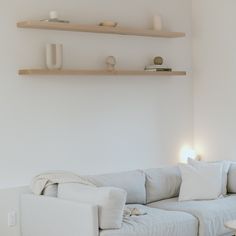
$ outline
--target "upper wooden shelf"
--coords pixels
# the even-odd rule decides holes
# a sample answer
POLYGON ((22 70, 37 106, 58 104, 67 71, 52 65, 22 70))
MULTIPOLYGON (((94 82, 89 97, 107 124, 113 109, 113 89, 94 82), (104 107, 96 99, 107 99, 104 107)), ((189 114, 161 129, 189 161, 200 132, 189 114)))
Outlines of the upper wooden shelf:
POLYGON ((183 71, 179 71, 163 72, 154 72, 134 70, 118 70, 114 71, 100 70, 91 70, 71 69, 53 70, 43 69, 23 69, 18 71, 19 75, 29 75, 42 76, 42 75, 49 76, 56 76, 85 75, 94 75, 111 76, 115 75, 120 76, 185 76, 187 72, 183 71))
POLYGON ((37 21, 33 21, 29 20, 31 21, 22 21, 17 23, 17 27, 22 28, 42 29, 51 30, 72 31, 82 32, 101 33, 109 34, 128 35, 154 37, 173 38, 184 37, 186 33, 179 32, 157 31, 149 29, 142 29, 134 28, 122 27, 116 26, 118 27, 108 27, 104 26, 88 25, 79 24, 67 23, 57 23, 53 22, 37 21))

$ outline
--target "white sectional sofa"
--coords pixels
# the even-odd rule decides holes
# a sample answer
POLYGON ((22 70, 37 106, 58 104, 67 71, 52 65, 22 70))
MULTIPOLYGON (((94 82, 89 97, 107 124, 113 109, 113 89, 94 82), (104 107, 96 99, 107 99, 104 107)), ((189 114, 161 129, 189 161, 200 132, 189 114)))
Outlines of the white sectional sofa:
POLYGON ((66 184, 62 184, 46 189, 44 196, 36 196, 32 194, 28 194, 22 195, 21 202, 21 220, 22 236, 125 236, 229 236, 234 234, 223 225, 227 221, 236 219, 236 183, 236 164, 232 164, 229 171, 228 178, 228 196, 216 200, 200 201, 193 201, 179 202, 178 198, 181 182, 181 175, 177 166, 167 167, 145 170, 140 170, 95 176, 89 176, 88 179, 92 182, 101 187, 107 186, 124 189, 127 193, 126 204, 130 207, 136 207, 147 214, 137 216, 125 217, 120 229, 99 229, 99 221, 98 206, 93 204, 71 200, 74 197, 65 199, 65 193, 71 193, 78 187, 76 183, 66 184))

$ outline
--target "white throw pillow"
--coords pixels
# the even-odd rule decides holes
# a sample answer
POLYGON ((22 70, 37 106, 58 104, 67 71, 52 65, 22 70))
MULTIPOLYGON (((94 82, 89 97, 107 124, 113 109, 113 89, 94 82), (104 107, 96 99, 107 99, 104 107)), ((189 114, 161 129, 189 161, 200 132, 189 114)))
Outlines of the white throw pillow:
POLYGON ((227 188, 229 193, 236 193, 236 180, 235 182, 236 178, 236 162, 230 162, 230 166, 228 174, 228 179, 227 188))
POLYGON ((190 158, 188 160, 188 164, 192 165, 193 166, 198 167, 200 165, 208 165, 214 163, 219 163, 223 165, 222 174, 222 190, 221 192, 224 197, 227 193, 227 184, 228 174, 230 166, 230 162, 228 161, 222 161, 209 163, 209 162, 200 161, 194 160, 190 158))
POLYGON ((186 164, 179 164, 180 169, 182 178, 182 182, 180 190, 179 201, 197 200, 201 200, 216 199, 221 195, 222 183, 222 164, 215 164, 203 165, 196 167, 186 164))
POLYGON ((58 189, 58 198, 62 198, 62 199, 78 201, 79 202, 92 204, 98 206, 99 220, 99 227, 102 229, 117 229, 121 228, 123 217, 123 213, 125 205, 126 199, 126 192, 122 189, 111 187, 94 187, 83 185, 76 183, 67 183, 65 184, 59 184, 58 189))

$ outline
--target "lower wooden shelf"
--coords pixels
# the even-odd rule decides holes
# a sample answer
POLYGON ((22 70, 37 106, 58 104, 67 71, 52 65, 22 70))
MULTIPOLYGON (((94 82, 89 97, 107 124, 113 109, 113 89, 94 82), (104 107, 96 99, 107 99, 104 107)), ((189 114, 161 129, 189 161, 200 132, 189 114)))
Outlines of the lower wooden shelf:
POLYGON ((40 75, 49 76, 67 76, 86 75, 111 76, 117 75, 118 76, 186 76, 186 72, 184 71, 174 71, 168 72, 162 71, 154 72, 134 70, 119 70, 115 71, 99 70, 90 70, 70 69, 53 70, 43 69, 22 69, 18 71, 19 76, 20 75, 27 75, 42 76, 40 75))

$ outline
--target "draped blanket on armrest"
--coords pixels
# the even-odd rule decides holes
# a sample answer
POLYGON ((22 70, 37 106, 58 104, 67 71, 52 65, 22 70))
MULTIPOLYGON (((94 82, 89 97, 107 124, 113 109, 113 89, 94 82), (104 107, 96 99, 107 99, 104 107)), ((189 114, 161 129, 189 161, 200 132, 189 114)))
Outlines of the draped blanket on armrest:
POLYGON ((77 183, 92 186, 96 187, 92 182, 87 180, 86 177, 81 176, 71 172, 61 171, 53 171, 51 172, 46 172, 38 175, 34 177, 31 183, 31 188, 32 192, 36 195, 42 195, 44 190, 49 186, 52 185, 56 184, 69 183, 77 183))

